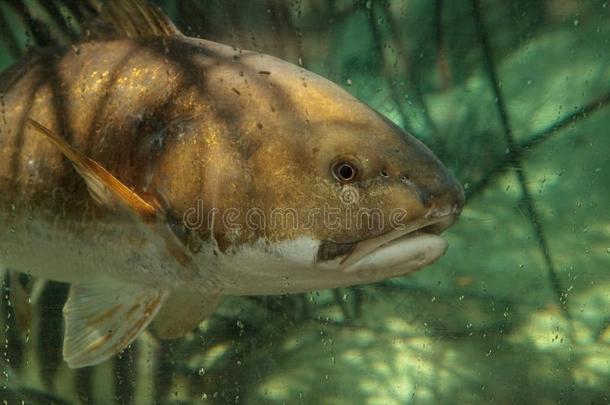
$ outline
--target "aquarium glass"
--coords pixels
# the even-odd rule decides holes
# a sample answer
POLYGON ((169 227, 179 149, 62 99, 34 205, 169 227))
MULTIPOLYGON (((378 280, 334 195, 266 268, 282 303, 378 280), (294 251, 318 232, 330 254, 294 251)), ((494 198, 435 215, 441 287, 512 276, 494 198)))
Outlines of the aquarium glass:
MULTIPOLYGON (((4 268, 0 324, 0 398, 4 403, 63 404, 273 404, 610 403, 610 2, 603 0, 264 0, 166 0, 155 2, 186 35, 272 55, 329 78, 427 145, 463 185, 467 201, 458 222, 445 232, 450 249, 440 260, 416 273, 371 284, 278 296, 228 296, 213 315, 183 339, 159 340, 152 329, 145 332, 121 354, 95 367, 69 369, 62 358, 63 308, 69 285, 36 278, 4 268)), ((0 69, 7 69, 27 54, 49 46, 75 47, 96 14, 95 1, 0 1, 0 69)))

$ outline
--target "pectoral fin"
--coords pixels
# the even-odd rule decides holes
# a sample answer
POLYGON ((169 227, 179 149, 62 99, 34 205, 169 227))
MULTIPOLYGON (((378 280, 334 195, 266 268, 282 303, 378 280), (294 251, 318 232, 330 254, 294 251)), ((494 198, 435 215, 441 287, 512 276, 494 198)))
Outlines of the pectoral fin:
POLYGON ((166 212, 156 200, 152 203, 145 200, 99 164, 71 146, 65 140, 43 125, 32 119, 29 119, 29 124, 40 133, 46 136, 49 141, 55 145, 71 163, 86 183, 89 193, 100 206, 109 210, 121 213, 133 219, 135 223, 149 239, 160 247, 164 247, 167 253, 173 257, 179 265, 195 270, 191 257, 185 246, 184 242, 169 224, 166 212))
POLYGON ((72 285, 63 311, 65 322, 65 333, 63 347, 63 356, 69 367, 74 368, 95 365, 117 354, 132 342, 151 322, 160 309, 167 294, 163 291, 148 287, 111 282, 92 282, 72 285))
POLYGON ((116 210, 125 210, 133 212, 146 221, 153 219, 157 213, 157 209, 152 205, 143 199, 99 164, 71 146, 62 138, 43 125, 34 120, 29 119, 29 124, 39 132, 47 137, 64 155, 71 163, 84 180, 92 197, 99 205, 116 210))
POLYGON ((159 337, 163 339, 173 339, 182 337, 194 329, 214 312, 220 302, 221 296, 220 291, 215 291, 204 293, 197 291, 187 292, 174 292, 169 296, 160 312, 153 323, 154 329, 159 337))

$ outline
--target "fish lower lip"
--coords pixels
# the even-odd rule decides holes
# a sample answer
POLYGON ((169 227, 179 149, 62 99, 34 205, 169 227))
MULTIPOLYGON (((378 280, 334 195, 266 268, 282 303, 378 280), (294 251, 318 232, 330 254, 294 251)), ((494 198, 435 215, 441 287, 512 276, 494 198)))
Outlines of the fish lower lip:
POLYGON ((418 235, 426 234, 439 235, 454 223, 458 216, 451 214, 434 217, 418 219, 403 227, 407 229, 396 229, 380 236, 357 243, 351 253, 343 259, 342 264, 343 268, 349 272, 353 265, 375 251, 382 248, 395 241, 405 239, 412 238, 418 235))
POLYGON ((347 273, 369 274, 373 276, 366 281, 373 281, 403 275, 417 270, 432 263, 444 255, 447 249, 447 242, 439 236, 422 232, 416 231, 392 241, 379 247, 363 258, 344 270, 347 273))

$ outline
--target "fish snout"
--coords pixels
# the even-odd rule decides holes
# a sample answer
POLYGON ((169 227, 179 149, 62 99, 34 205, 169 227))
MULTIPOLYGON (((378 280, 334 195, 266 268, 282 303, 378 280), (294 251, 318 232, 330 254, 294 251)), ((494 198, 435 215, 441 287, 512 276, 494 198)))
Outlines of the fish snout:
POLYGON ((426 204, 434 210, 438 210, 440 215, 451 214, 458 216, 461 212, 465 203, 465 195, 463 187, 455 177, 451 175, 446 175, 438 188, 433 191, 426 204))
POLYGON ((441 217, 447 218, 435 225, 434 233, 439 234, 453 224, 457 218, 461 213, 465 203, 465 195, 463 187, 455 177, 447 173, 439 179, 441 180, 432 183, 432 186, 427 186, 418 185, 419 194, 422 204, 427 210, 426 216, 430 218, 441 217))

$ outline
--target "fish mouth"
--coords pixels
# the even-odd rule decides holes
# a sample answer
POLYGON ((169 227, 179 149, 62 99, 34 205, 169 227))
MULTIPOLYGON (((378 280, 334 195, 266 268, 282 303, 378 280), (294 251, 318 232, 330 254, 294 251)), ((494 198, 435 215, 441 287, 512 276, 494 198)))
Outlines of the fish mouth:
POLYGON ((381 235, 352 244, 350 251, 346 254, 340 262, 340 269, 345 272, 352 272, 371 267, 379 268, 384 267, 389 269, 403 266, 405 273, 422 267, 435 261, 447 251, 447 242, 443 239, 439 235, 453 224, 457 218, 456 214, 451 213, 425 217, 414 220, 405 225, 381 235))

